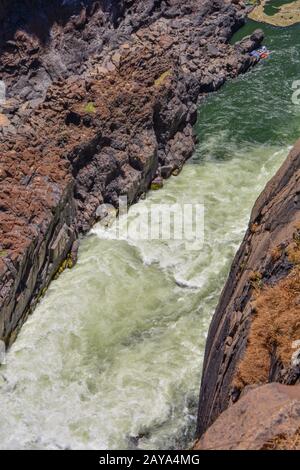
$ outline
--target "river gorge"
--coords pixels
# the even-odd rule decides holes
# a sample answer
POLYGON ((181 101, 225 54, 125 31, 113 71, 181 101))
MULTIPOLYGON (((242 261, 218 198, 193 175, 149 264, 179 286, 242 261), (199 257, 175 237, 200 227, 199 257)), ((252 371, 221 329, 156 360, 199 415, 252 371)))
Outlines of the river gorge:
POLYGON ((234 43, 261 26, 265 33, 265 42, 272 55, 246 74, 228 82, 218 91, 205 98, 198 107, 199 120, 195 126, 198 142, 195 152, 178 176, 172 176, 160 191, 151 191, 138 205, 141 211, 149 211, 152 204, 203 203, 205 210, 205 241, 201 250, 191 252, 181 241, 139 241, 124 237, 117 241, 99 223, 82 239, 77 264, 51 283, 50 288, 22 329, 6 356, 6 364, 0 368, 0 421, 5 424, 0 430, 0 446, 4 449, 173 449, 190 447, 194 441, 201 370, 208 328, 235 254, 246 230, 251 209, 260 192, 285 159, 291 147, 299 136, 300 107, 292 103, 293 81, 299 80, 300 46, 299 24, 283 30, 250 21, 232 38, 234 43))

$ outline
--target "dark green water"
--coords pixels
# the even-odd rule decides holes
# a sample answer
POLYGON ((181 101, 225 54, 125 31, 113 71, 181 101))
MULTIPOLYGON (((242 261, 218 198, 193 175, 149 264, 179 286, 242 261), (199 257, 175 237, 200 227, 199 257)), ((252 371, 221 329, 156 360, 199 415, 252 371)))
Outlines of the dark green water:
MULTIPOLYGON (((162 191, 151 193, 135 207, 144 212, 150 211, 151 204, 201 202, 205 204, 205 240, 202 249, 190 252, 182 241, 138 241, 125 237, 117 241, 99 226, 82 242, 78 264, 52 284, 46 296, 23 328, 7 357, 7 364, 0 369, 0 447, 27 449, 124 449, 131 448, 152 449, 185 448, 193 441, 201 369, 208 327, 236 251, 242 239, 255 199, 285 158, 290 147, 300 134, 300 107, 292 104, 292 82, 300 78, 300 26, 278 29, 264 25, 267 46, 273 51, 271 57, 246 75, 228 83, 201 106, 198 128, 199 144, 194 156, 177 178, 171 178, 162 191)), ((236 40, 254 30, 258 26, 251 22, 235 36, 236 40)), ((133 208, 128 217, 135 217, 133 208)))

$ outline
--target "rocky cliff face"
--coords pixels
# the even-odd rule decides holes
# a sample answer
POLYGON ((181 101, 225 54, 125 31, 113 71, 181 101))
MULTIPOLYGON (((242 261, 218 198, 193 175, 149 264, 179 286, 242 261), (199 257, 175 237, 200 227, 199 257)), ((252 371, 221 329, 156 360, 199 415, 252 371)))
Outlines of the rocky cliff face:
POLYGON ((292 387, 276 383, 273 383, 252 388, 245 393, 238 402, 224 411, 195 445, 195 450, 299 450, 300 446, 300 386, 298 385, 292 387))
POLYGON ((259 32, 235 47, 228 45, 228 39, 243 23, 246 9, 238 2, 219 0, 145 0, 93 1, 50 0, 2 0, 0 4, 1 28, 0 37, 0 77, 7 89, 7 100, 1 106, 0 129, 0 338, 9 344, 54 275, 63 266, 70 265, 76 256, 76 238, 90 228, 99 216, 102 203, 118 204, 118 196, 127 194, 129 203, 135 202, 149 187, 152 180, 158 175, 165 178, 178 171, 194 149, 193 125, 197 116, 197 98, 220 87, 227 79, 247 70, 256 61, 247 53, 260 44, 263 36, 259 32))
MULTIPOLYGON (((198 434, 201 435, 212 424, 211 430, 207 431, 198 447, 203 448, 213 445, 211 437, 225 419, 229 419, 228 423, 235 419, 237 425, 235 430, 240 448, 257 448, 271 439, 275 447, 280 435, 288 435, 287 449, 292 442, 299 444, 300 414, 296 413, 295 427, 285 423, 283 432, 282 425, 287 416, 280 408, 275 385, 267 389, 261 385, 274 382, 289 385, 298 384, 300 377, 300 229, 300 140, 279 171, 269 183, 255 204, 247 233, 234 261, 232 268, 211 325, 207 342, 200 397, 198 424, 198 434), (272 406, 278 415, 267 433, 265 423, 271 424, 271 420, 266 418, 272 406), (255 398, 248 392, 255 387, 255 398), (247 445, 243 440, 248 433, 247 445), (255 440, 259 434, 261 439, 255 440), (242 432, 242 420, 244 428, 242 432)), ((289 387, 289 409, 294 409, 297 388, 289 387)), ((233 434, 228 433, 229 442, 222 441, 223 448, 231 448, 233 434)))

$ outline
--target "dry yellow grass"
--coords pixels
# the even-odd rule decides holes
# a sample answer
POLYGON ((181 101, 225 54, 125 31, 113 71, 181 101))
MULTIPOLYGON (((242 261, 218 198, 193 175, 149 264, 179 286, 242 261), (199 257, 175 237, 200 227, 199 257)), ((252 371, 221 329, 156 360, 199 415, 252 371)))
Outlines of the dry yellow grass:
POLYGON ((171 77, 172 73, 171 70, 168 70, 163 73, 162 73, 160 77, 155 80, 154 85, 155 87, 159 87, 165 84, 166 80, 170 77, 171 77))
POLYGON ((272 250, 271 255, 272 261, 275 262, 279 260, 282 254, 282 248, 279 246, 277 246, 272 250))

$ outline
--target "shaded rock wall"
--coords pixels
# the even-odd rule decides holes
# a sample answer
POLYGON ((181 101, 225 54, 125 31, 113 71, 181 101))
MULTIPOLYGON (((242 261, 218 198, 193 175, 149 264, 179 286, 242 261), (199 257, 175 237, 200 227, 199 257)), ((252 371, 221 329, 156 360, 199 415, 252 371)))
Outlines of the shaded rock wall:
POLYGON ((262 42, 261 32, 233 48, 227 41, 243 23, 246 11, 243 5, 221 0, 177 0, 77 1, 15 0, 11 2, 0 2, 3 27, 0 36, 0 77, 7 86, 7 99, 0 114, 0 337, 7 343, 11 342, 19 328, 80 234, 86 232, 97 219, 98 209, 104 202, 118 206, 118 196, 126 194, 131 204, 145 192, 156 175, 167 177, 178 171, 194 150, 193 126, 197 117, 197 101, 199 97, 220 87, 226 80, 246 71, 256 61, 248 53, 262 42))
POLYGON ((237 401, 246 387, 272 382, 279 382, 292 385, 298 383, 300 375, 299 361, 300 317, 300 140, 295 146, 278 172, 268 184, 258 199, 253 209, 248 230, 233 263, 232 267, 210 327, 206 349, 200 396, 198 423, 198 435, 202 434, 228 406, 237 401))

